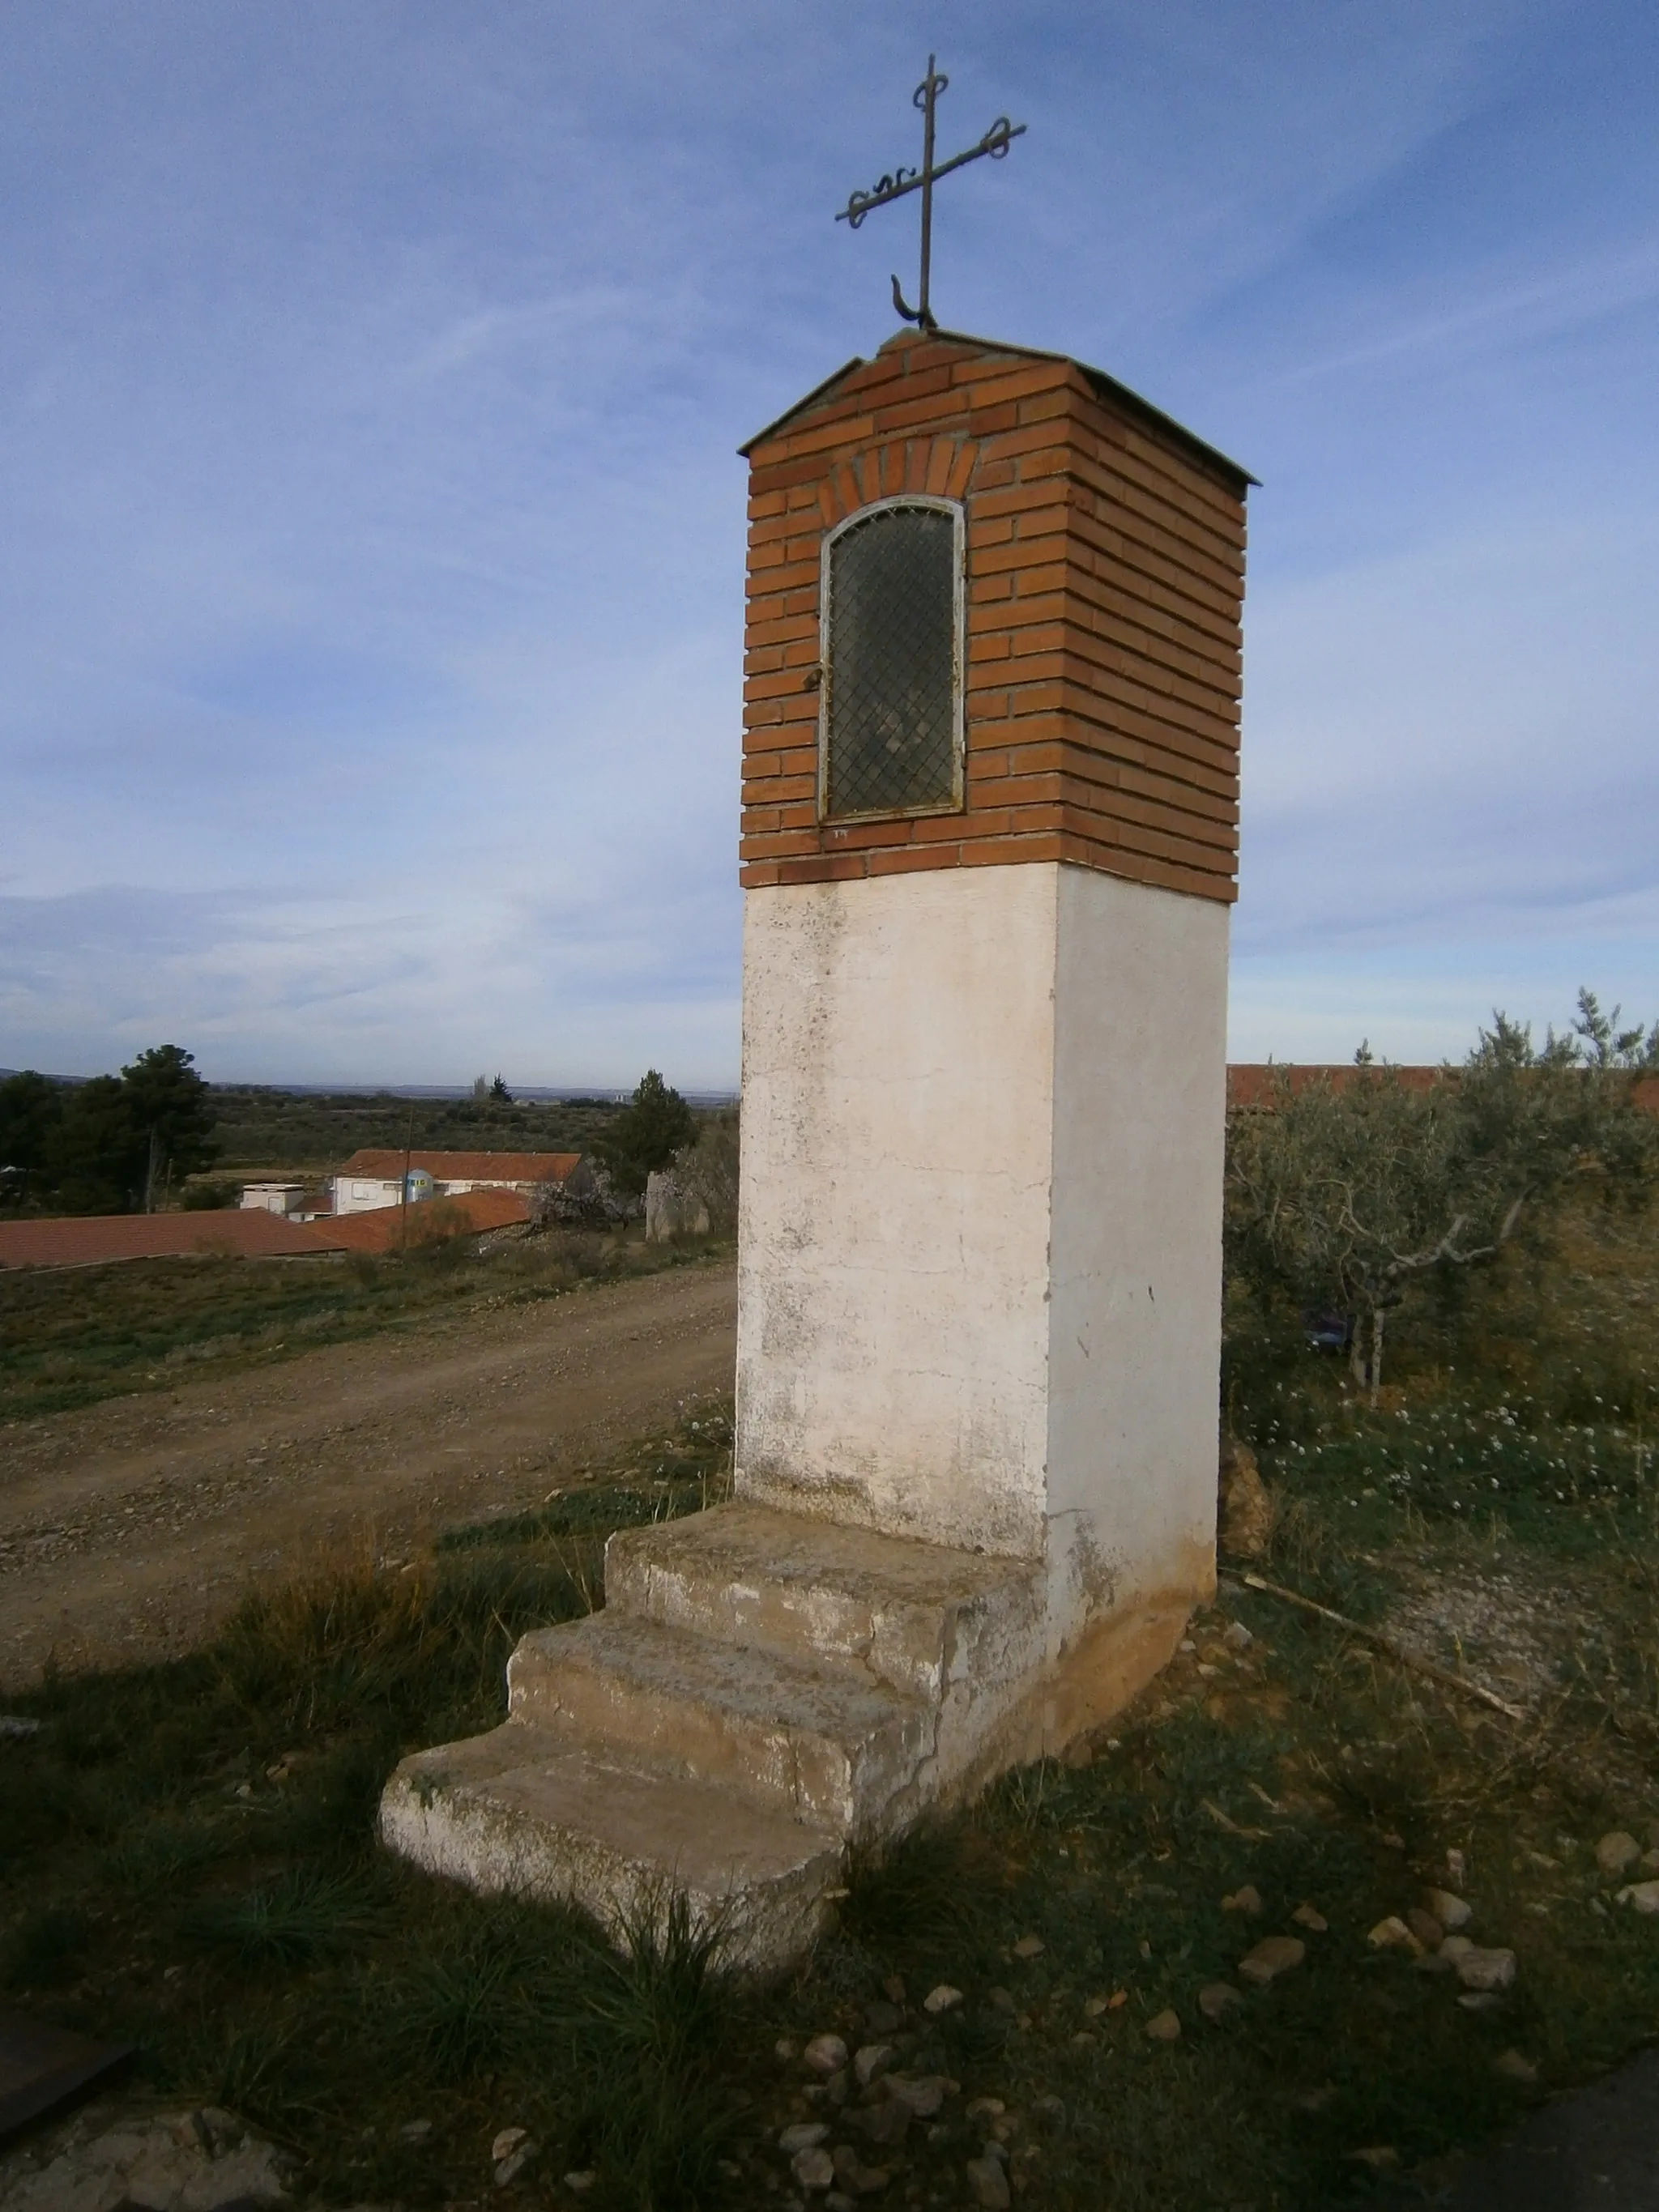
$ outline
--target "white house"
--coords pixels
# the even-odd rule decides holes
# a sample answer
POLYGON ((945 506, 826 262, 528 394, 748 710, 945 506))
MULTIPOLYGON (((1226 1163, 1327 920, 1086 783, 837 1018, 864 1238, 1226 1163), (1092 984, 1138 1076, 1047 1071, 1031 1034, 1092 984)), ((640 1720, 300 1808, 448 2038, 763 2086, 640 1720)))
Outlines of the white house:
POLYGON ((336 1217, 394 1206, 401 1202, 405 1168, 413 1178, 429 1179, 429 1191, 412 1181, 410 1196, 447 1197, 481 1188, 507 1188, 526 1196, 542 1186, 562 1183, 579 1163, 580 1154, 568 1152, 411 1150, 362 1149, 345 1162, 331 1181, 336 1217))
POLYGON ((240 1203, 241 1209, 263 1211, 286 1218, 295 1216, 302 1211, 307 1187, 301 1183, 265 1182, 246 1183, 243 1188, 240 1203))

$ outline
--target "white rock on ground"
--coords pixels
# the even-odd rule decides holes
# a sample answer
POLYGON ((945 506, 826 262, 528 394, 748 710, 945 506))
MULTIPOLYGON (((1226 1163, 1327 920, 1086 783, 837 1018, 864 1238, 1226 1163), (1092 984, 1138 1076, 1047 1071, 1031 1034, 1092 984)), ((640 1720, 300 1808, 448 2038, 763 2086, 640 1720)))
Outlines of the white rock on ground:
POLYGON ((124 2205, 139 2212, 221 2212, 221 2208, 282 2203, 289 2160, 274 2145, 248 2132, 234 2117, 214 2108, 181 2112, 94 2106, 0 2158, 0 2212, 114 2212, 124 2205))
POLYGON ((1516 1967, 1516 1954, 1510 1948, 1472 1947, 1458 1954, 1455 1963, 1458 1976, 1467 1990, 1486 1995, 1509 1988, 1515 1980, 1516 1967))
POLYGON ((1424 1901, 1427 1911, 1449 1932, 1465 1927, 1473 1916, 1470 1904, 1447 1890, 1431 1887, 1424 1892, 1424 1901))
POLYGON ((778 2139, 778 2147, 786 2155, 793 2157, 803 2150, 817 2148, 824 2142, 830 2131, 826 2124, 814 2123, 799 2123, 787 2127, 781 2130, 778 2139))
POLYGON ((1603 1835, 1595 1845, 1595 1856, 1598 1866, 1605 1875, 1615 1878, 1622 1874, 1640 1857, 1642 1847, 1634 1836, 1625 1831, 1613 1831, 1603 1835))
POLYGON ((1300 1965, 1306 1955, 1306 1945, 1299 1939, 1280 1936, 1265 1937, 1239 1964, 1238 1972, 1245 1978, 1260 1986, 1267 1986, 1280 1974, 1300 1965))
POLYGON ((814 2146, 799 2150, 792 2160, 792 2170, 799 2186, 810 2191, 822 2191, 829 2189, 835 2179, 835 2169, 830 2154, 820 2147, 814 2146))
POLYGON ((1008 2179, 1000 2160, 988 2151, 986 2155, 967 2162, 964 2169, 972 2203, 988 2212, 1006 2212, 1012 2201, 1008 2179))

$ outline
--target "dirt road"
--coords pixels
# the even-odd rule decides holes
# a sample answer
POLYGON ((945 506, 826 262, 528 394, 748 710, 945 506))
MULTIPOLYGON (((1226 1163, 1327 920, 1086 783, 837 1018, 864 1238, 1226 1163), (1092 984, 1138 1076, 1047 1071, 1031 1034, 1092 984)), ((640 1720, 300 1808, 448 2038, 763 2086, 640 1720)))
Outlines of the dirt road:
POLYGON ((685 1403, 730 1392, 734 1363, 735 1272, 726 1265, 688 1268, 323 1350, 246 1375, 0 1427, 0 1687, 34 1680, 50 1655, 67 1668, 155 1658, 188 1648, 227 1613, 250 1577, 293 1569, 349 1540, 373 1540, 383 1553, 404 1553, 427 1530, 538 1503, 557 1478, 630 1437, 670 1424, 685 1403))

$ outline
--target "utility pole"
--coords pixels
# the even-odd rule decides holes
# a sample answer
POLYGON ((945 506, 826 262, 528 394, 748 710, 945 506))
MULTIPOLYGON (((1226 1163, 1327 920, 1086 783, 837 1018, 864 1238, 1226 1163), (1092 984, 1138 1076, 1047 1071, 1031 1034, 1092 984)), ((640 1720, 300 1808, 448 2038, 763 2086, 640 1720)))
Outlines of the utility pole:
POLYGON ((401 1189, 400 1252, 406 1253, 409 1205, 409 1188, 411 1167, 413 1127, 415 1117, 415 1108, 410 1105, 406 1131, 406 1139, 401 1189))

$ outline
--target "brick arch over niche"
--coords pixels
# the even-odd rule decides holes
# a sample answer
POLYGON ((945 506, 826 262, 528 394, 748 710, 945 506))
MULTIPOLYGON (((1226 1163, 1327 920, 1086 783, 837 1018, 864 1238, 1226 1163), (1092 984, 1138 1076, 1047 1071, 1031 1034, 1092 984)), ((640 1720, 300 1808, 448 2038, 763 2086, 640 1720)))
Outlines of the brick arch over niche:
POLYGON ((948 866, 1062 860, 1219 901, 1236 896, 1245 472, 1100 372, 1069 360, 948 334, 904 331, 868 362, 854 362, 744 448, 750 464, 741 880, 747 888, 948 866), (921 818, 821 823, 817 778, 820 572, 824 537, 861 507, 908 492, 957 500, 965 507, 967 583, 966 773, 963 808, 921 818))

